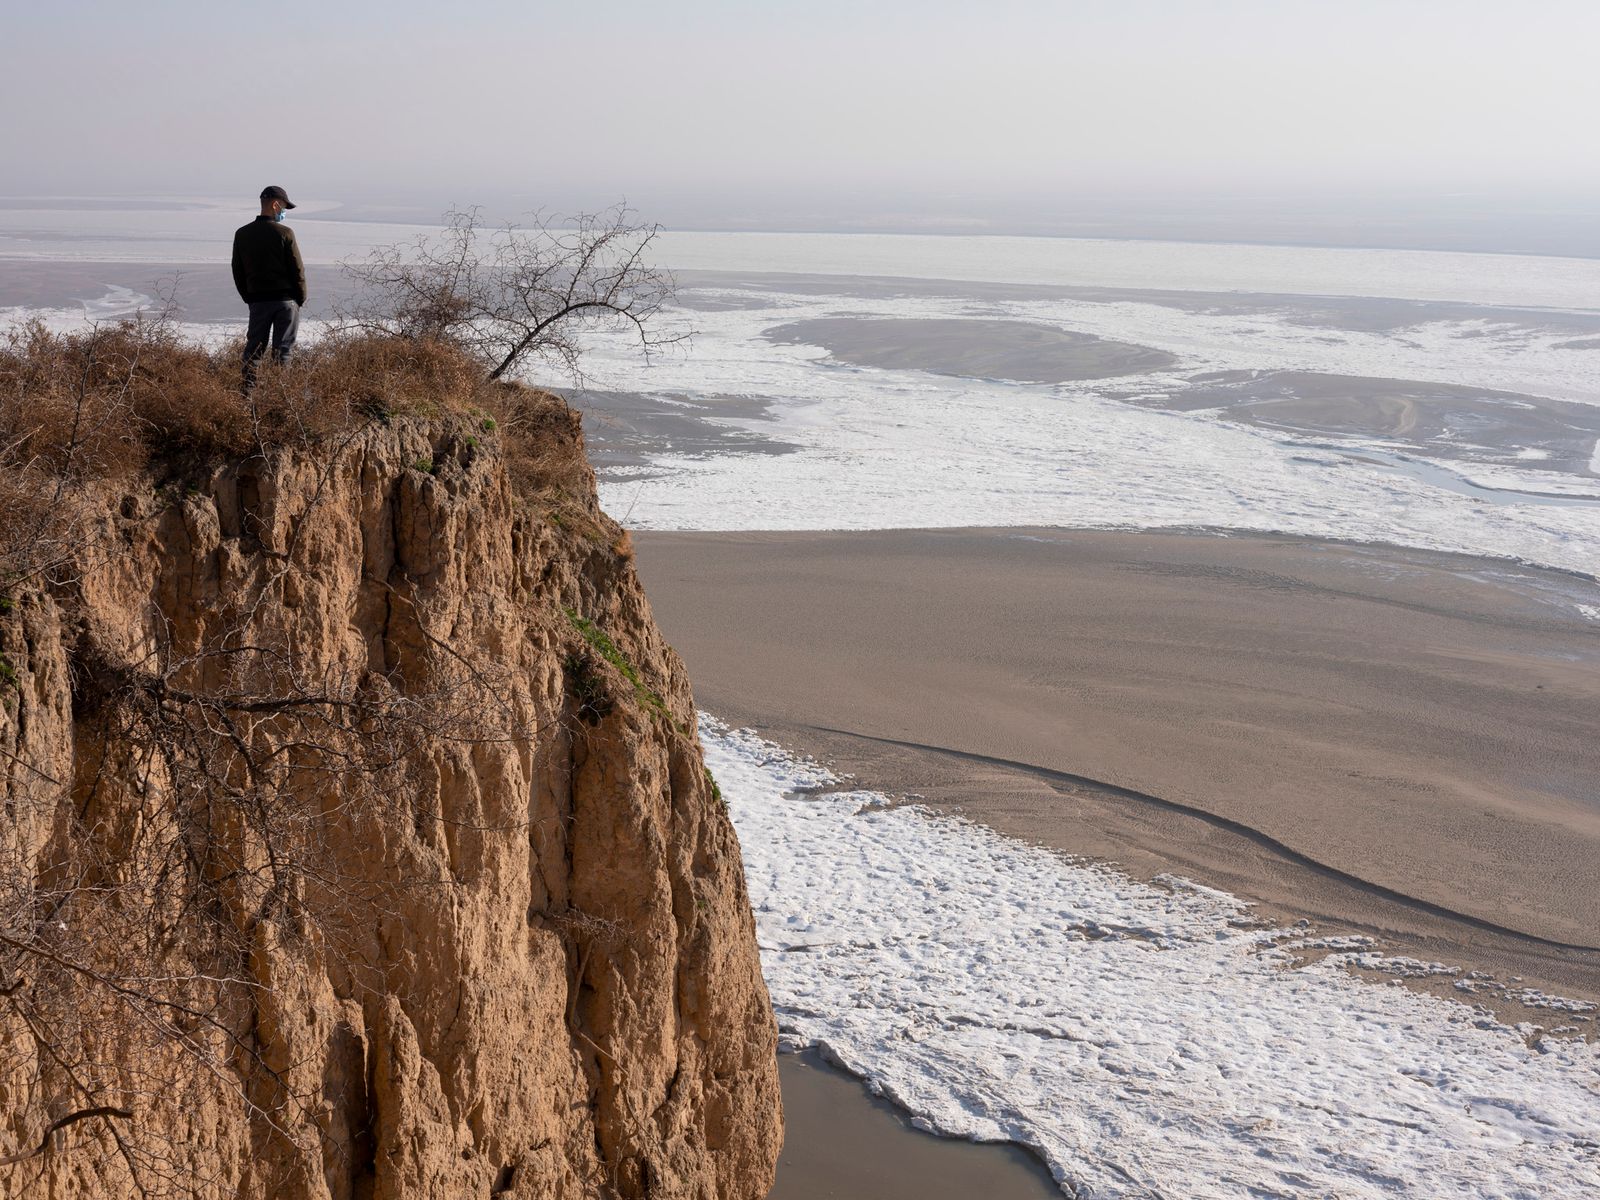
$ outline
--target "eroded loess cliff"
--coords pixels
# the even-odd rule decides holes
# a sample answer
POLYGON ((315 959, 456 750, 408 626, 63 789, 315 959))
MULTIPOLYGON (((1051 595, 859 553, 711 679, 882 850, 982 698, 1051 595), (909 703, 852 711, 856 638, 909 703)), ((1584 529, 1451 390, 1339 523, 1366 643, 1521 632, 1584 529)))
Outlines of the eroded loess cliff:
POLYGON ((0 1193, 31 1198, 179 1194, 224 1197, 761 1197, 768 1191, 781 1138, 774 1035, 734 833, 698 750, 688 679, 655 628, 622 531, 598 511, 575 417, 562 406, 545 415, 541 469, 579 481, 560 506, 542 503, 511 482, 492 420, 398 417, 319 444, 141 476, 103 489, 71 565, 8 590, 0 620, 6 699, 0 730, 0 817, 13 885, 0 920, 14 977, 0 979, 0 1152, 0 1193))

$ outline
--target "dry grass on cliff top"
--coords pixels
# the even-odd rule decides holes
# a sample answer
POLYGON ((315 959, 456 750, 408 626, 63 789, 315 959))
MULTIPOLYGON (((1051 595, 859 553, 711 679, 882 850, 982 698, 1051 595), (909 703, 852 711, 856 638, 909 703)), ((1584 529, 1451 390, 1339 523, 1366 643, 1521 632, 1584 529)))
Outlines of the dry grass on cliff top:
POLYGON ((483 366, 463 351, 441 341, 370 335, 331 337, 297 353, 286 367, 263 362, 255 388, 244 391, 236 347, 213 353, 184 340, 163 323, 133 321, 62 334, 36 323, 19 326, 0 338, 0 581, 16 576, 19 556, 36 562, 65 501, 91 482, 122 483, 147 472, 157 480, 191 476, 220 461, 270 453, 286 447, 314 448, 364 426, 402 416, 466 418, 478 437, 500 449, 518 493, 531 497, 581 499, 588 486, 582 457, 572 451, 572 416, 561 398, 513 383, 485 381, 483 366))

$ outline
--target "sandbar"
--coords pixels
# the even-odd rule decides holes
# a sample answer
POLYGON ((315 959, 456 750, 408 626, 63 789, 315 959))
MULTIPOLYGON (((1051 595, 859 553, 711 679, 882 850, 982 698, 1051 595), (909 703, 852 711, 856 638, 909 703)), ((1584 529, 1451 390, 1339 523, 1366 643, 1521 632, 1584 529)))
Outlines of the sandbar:
POLYGON ((1175 365, 1177 358, 1167 352, 1029 321, 950 318, 827 317, 783 324, 765 332, 774 342, 811 344, 825 348, 834 361, 860 366, 927 371, 939 374, 1034 383, 1055 383, 1110 378, 1159 370, 1175 365))
POLYGON ((1600 587, 1591 578, 1465 556, 1289 537, 1045 530, 958 530, 860 533, 636 533, 639 568, 662 630, 684 657, 701 707, 854 774, 859 784, 955 810, 1013 835, 1120 865, 1138 878, 1173 871, 1255 901, 1264 917, 1377 936, 1390 951, 1459 965, 1573 998, 1600 1001, 1600 662, 1600 587))

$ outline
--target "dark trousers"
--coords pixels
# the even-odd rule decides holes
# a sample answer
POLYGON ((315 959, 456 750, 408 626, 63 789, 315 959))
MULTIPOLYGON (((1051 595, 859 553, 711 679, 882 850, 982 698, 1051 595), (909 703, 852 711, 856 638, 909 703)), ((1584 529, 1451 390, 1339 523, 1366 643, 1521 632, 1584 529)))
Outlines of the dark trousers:
POLYGON ((290 300, 248 302, 249 318, 243 361, 247 381, 253 381, 256 364, 265 353, 270 340, 274 360, 281 363, 287 359, 292 351, 297 334, 299 317, 299 305, 290 300))

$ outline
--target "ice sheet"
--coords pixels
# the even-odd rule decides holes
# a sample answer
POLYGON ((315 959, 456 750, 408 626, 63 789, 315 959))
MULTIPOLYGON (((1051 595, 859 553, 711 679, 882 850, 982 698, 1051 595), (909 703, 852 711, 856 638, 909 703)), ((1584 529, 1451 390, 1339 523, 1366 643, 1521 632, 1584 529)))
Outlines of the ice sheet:
POLYGON ((1593 309, 1600 294, 1600 260, 1454 252, 1048 237, 851 234, 670 232, 663 245, 663 258, 675 269, 738 272, 761 271, 894 277, 1046 285, 1381 297, 1593 309))
MULTIPOLYGON (((1382 297, 1592 310, 1600 293, 1600 260, 1456 252, 1047 237, 667 231, 659 242, 661 263, 676 270, 788 272, 1076 286, 1382 297)), ((0 206, 0 258, 177 263, 223 261, 233 228, 253 218, 256 205, 249 194, 238 197, 133 198, 123 207, 106 197, 90 205, 39 200, 36 207, 0 206)), ((306 262, 330 264, 378 245, 405 242, 438 227, 422 224, 340 220, 340 206, 303 196, 291 219, 305 227, 302 239, 306 262)))
MULTIPOLYGON (((621 391, 762 397, 771 419, 727 419, 727 424, 801 447, 791 455, 657 456, 648 478, 602 479, 602 502, 637 527, 664 529, 844 529, 1030 525, 1115 528, 1198 527, 1286 532, 1490 555, 1592 573, 1600 572, 1600 504, 1543 503, 1537 495, 1498 494, 1487 500, 1457 479, 1401 471, 1328 448, 1325 440, 1222 422, 1206 412, 1166 411, 1108 400, 1106 394, 1183 390, 1188 376, 1209 371, 1280 369, 1449 383, 1600 404, 1600 361, 1592 351, 1556 349, 1557 334, 1507 325, 1492 338, 1464 336, 1459 322, 1439 322, 1391 334, 1310 329, 1285 314, 1208 313, 1151 304, 1060 301, 971 302, 925 297, 844 298, 775 294, 764 307, 695 312, 697 331, 691 352, 643 363, 622 334, 596 339, 587 367, 591 385, 621 391), (899 317, 975 315, 1045 321, 1171 351, 1181 359, 1171 371, 1053 387, 838 365, 819 347, 771 344, 761 334, 776 324, 842 313, 899 317)), ((1501 468, 1495 481, 1582 498, 1600 493, 1600 484, 1546 488, 1538 472, 1501 468)), ((1384 445, 1349 438, 1347 449, 1384 445)))
MULTIPOLYGON (((1353 978, 1340 963, 1372 953, 1359 945, 1304 966, 1284 946, 1306 932, 1263 928, 1233 896, 1173 878, 1153 886, 913 806, 889 806, 876 794, 805 792, 836 782, 822 769, 702 714, 701 737, 741 838, 767 981, 785 1038, 825 1050, 936 1131, 977 1140, 1017 1140, 1040 1152, 1067 1194, 1104 1200, 1235 1200, 1242 1196, 1507 1200, 1584 1200, 1600 1194, 1600 1048, 1503 1026, 1469 1005, 1353 978)), ((1404 962, 1400 974, 1433 969, 1404 962)))
MULTIPOLYGON (((1286 371, 1448 384, 1600 405, 1600 351, 1573 333, 1574 312, 1593 319, 1600 301, 1600 261, 1471 254, 1036 238, 670 233, 660 245, 665 262, 681 267, 810 274, 812 283, 788 295, 765 286, 696 289, 691 308, 667 314, 674 328, 697 328, 691 352, 642 364, 626 333, 596 336, 585 362, 588 385, 616 392, 739 397, 744 415, 710 419, 798 450, 790 454, 670 453, 628 463, 629 475, 602 475, 602 502, 640 528, 783 529, 1035 525, 1108 528, 1197 527, 1284 532, 1468 552, 1600 574, 1600 448, 1571 460, 1565 480, 1514 465, 1521 446, 1500 447, 1511 463, 1396 466, 1384 442, 1341 442, 1230 424, 1205 411, 1173 412, 1114 400, 1183 394, 1194 374, 1210 371, 1286 371), (1170 371, 1052 387, 838 365, 820 347, 772 345, 762 333, 788 321, 847 315, 1032 321, 1167 351, 1180 360, 1170 371), (819 295, 814 277, 833 273, 1249 294, 1238 303, 1177 305, 1132 297, 999 299, 976 286, 970 298, 887 287, 819 295), (1463 301, 1475 306, 1470 317, 1420 309, 1417 325, 1343 328, 1312 320, 1296 295, 1389 297, 1463 301), (1547 306, 1553 315, 1501 307, 1495 305, 1547 306)), ((221 262, 241 206, 191 197, 167 208, 0 209, 0 257, 221 262)), ((423 232, 425 227, 337 221, 329 211, 303 222, 307 258, 326 263, 423 232)), ((55 326, 125 312, 130 297, 114 292, 101 301, 46 315, 55 326)), ((236 324, 191 331, 212 345, 239 331, 236 324)))

